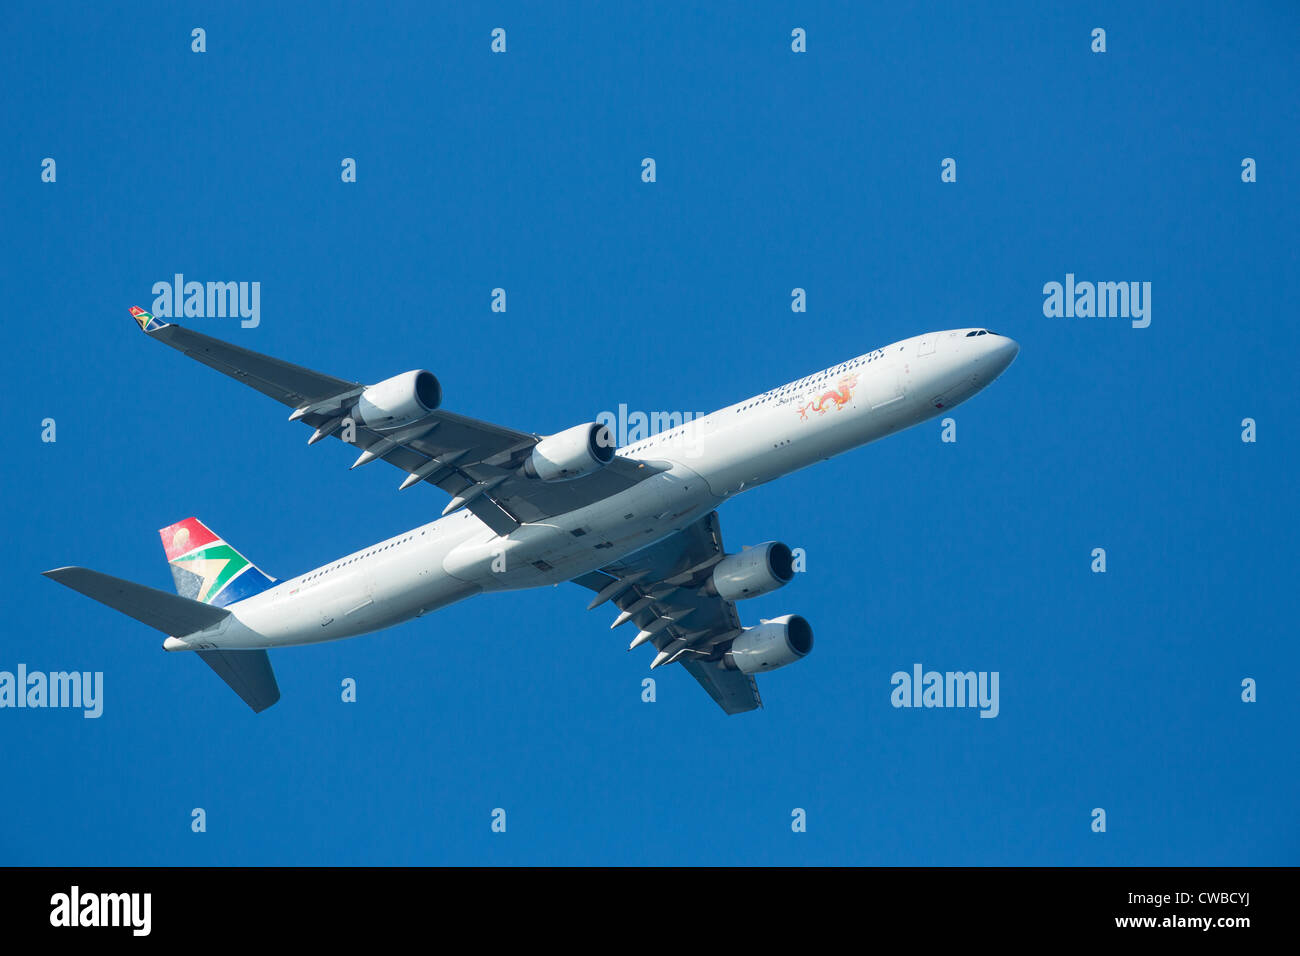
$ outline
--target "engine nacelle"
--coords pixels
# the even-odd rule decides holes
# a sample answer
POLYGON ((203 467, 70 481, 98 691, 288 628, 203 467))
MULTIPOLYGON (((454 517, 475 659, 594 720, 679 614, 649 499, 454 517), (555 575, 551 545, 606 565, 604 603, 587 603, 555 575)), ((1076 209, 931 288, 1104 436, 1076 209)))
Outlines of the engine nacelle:
POLYGON ((577 426, 544 438, 535 445, 522 467, 527 477, 550 481, 570 480, 595 472, 612 461, 616 451, 613 438, 607 426, 595 422, 577 426))
POLYGON ((789 583, 794 575, 792 551, 786 544, 774 541, 765 543, 726 557, 716 565, 709 579, 708 590, 725 600, 734 601, 755 597, 769 593, 789 583))
POLYGON ((752 628, 746 628, 723 656, 724 667, 752 674, 776 669, 803 658, 811 651, 813 642, 812 628, 803 617, 796 615, 784 615, 752 628))
POLYGON ((441 386, 435 376, 425 370, 412 370, 367 387, 359 398, 353 413, 358 422, 372 428, 387 429, 408 425, 425 417, 440 405, 442 396, 441 386))

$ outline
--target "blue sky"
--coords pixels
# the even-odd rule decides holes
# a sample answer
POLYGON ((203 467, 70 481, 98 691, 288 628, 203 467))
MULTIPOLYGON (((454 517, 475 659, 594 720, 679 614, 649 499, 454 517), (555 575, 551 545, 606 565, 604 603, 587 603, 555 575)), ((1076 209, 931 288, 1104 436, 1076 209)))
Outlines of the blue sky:
POLYGON ((336 3, 288 12, 253 4, 8 5, 3 122, 4 287, 14 318, 3 358, 12 440, 5 472, 1 669, 103 671, 105 714, 0 709, 0 864, 1295 864, 1297 649, 1292 615, 1294 392, 1297 203, 1296 10, 1290 4, 1014 7, 737 4, 702 10, 616 4, 370 7, 336 3), (818 635, 810 658, 762 679, 765 711, 727 719, 682 670, 659 670, 657 702, 640 701, 649 654, 628 654, 577 585, 475 599, 378 635, 271 654, 284 699, 256 717, 196 659, 160 651, 161 635, 38 577, 42 569, 75 563, 169 589, 157 528, 195 514, 273 575, 287 577, 437 516, 446 499, 432 487, 398 494, 399 472, 376 465, 349 473, 350 453, 333 442, 311 447, 278 405, 141 337, 125 311, 178 271, 193 279, 261 282, 261 325, 193 318, 192 327, 344 378, 375 381, 414 366, 434 370, 454 411, 545 433, 618 409, 711 410, 900 338, 933 329, 985 325, 1020 341, 1021 357, 995 385, 955 411, 959 441, 942 444, 937 420, 767 486, 722 507, 729 547, 778 538, 808 551, 808 569, 790 587, 742 606, 745 620, 801 612, 818 635), (1000 672, 1000 715, 890 707, 891 673, 925 668, 1000 672), (1152 282, 1152 323, 1044 317, 1042 286, 1065 278, 1152 282), (492 288, 507 289, 508 313, 489 311, 492 288), (489 52, 492 28, 507 29, 507 53, 489 52), (808 313, 790 312, 792 288, 807 289, 808 313), (358 681, 358 703, 340 702, 342 678, 358 681), (957 183, 940 183, 942 158, 957 159, 957 183), (792 28, 807 30, 808 53, 790 52, 792 28), (340 182, 342 158, 357 159, 357 183, 340 182), (1258 182, 1241 182, 1242 157, 1257 160, 1258 182), (207 30, 207 53, 190 52, 193 27, 207 30), (1106 28, 1107 52, 1090 52, 1092 28, 1106 28), (207 833, 190 832, 192 808, 207 811, 207 833), (791 832, 791 809, 807 810, 807 833, 791 832), (1244 417, 1257 419, 1258 442, 1240 441, 1244 417), (1089 571, 1095 547, 1107 549, 1107 573, 1089 571), (1241 702, 1242 679, 1258 681, 1258 702, 1241 702), (57 182, 41 182, 42 158, 57 160, 57 182), (1091 832, 1094 807, 1107 810, 1107 833, 1091 832), (56 419, 57 442, 40 441, 42 419, 56 419), (657 160, 657 182, 640 181, 645 156, 657 160), (496 807, 507 810, 507 833, 489 830, 496 807))

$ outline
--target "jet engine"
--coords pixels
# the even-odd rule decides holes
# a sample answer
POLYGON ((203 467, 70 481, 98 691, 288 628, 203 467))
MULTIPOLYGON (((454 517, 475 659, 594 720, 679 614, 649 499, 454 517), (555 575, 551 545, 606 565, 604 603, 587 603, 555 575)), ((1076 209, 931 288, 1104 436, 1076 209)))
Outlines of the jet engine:
POLYGON ((425 417, 440 405, 442 396, 441 386, 434 375, 423 369, 403 373, 366 388, 357 401, 354 415, 358 422, 372 428, 389 429, 411 424, 425 417))
POLYGON ((614 440, 607 426, 594 422, 577 426, 547 437, 537 443, 524 463, 523 470, 527 477, 550 481, 570 480, 595 472, 611 462, 616 454, 614 440))
POLYGON ((750 674, 773 670, 803 658, 811 651, 813 642, 812 628, 803 617, 796 615, 784 615, 743 631, 722 658, 725 667, 750 674))
POLYGON ((708 583, 708 590, 725 600, 733 601, 756 597, 776 590, 792 580, 794 573, 791 548, 773 540, 726 557, 715 566, 708 583))

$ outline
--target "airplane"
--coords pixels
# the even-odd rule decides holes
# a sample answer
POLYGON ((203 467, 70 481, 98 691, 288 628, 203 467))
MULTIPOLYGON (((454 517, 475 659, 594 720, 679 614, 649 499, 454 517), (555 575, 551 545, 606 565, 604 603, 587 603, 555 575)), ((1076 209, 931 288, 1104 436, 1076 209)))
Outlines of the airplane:
POLYGON ((774 540, 728 553, 723 545, 717 507, 737 494, 945 413, 989 385, 1020 352, 1016 341, 983 328, 935 331, 896 342, 618 448, 608 425, 591 421, 542 437, 442 410, 442 385, 428 370, 412 370, 370 385, 327 376, 199 333, 132 307, 130 313, 144 334, 288 406, 291 419, 313 428, 308 445, 333 435, 360 448, 353 469, 381 459, 407 473, 399 489, 432 484, 452 496, 440 518, 287 580, 275 580, 193 517, 160 530, 176 595, 77 566, 49 570, 44 575, 164 633, 165 651, 194 651, 257 713, 281 697, 266 650, 352 637, 395 625, 479 594, 573 582, 593 592, 588 609, 611 603, 618 610, 613 629, 631 623, 629 650, 650 644, 652 669, 680 662, 728 715, 762 707, 755 676, 801 660, 812 650, 813 630, 805 618, 791 613, 743 627, 736 604, 788 585, 795 573, 791 547, 774 540))

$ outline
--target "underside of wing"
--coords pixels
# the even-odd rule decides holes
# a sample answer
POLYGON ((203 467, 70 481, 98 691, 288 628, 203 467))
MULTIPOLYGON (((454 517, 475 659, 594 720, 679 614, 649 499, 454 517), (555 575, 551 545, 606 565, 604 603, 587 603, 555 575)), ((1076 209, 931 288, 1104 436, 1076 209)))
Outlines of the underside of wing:
POLYGON ((760 708, 761 700, 754 678, 726 665, 723 652, 742 631, 736 605, 710 592, 707 584, 714 566, 725 557, 717 513, 713 512, 686 528, 599 571, 576 578, 574 582, 597 592, 590 608, 610 600, 620 611, 612 627, 628 626, 634 633, 629 650, 650 643, 656 652, 651 668, 680 661, 728 715, 760 708))
POLYGON ((657 466, 617 457, 610 448, 589 472, 550 481, 527 470, 542 436, 496 425, 440 409, 442 387, 428 371, 410 371, 370 386, 316 372, 158 319, 136 306, 130 313, 145 334, 293 409, 290 418, 312 427, 309 445, 328 437, 338 438, 360 449, 353 468, 382 459, 408 473, 400 489, 427 481, 453 496, 444 513, 466 507, 498 534, 507 534, 520 526, 580 508, 618 493, 657 473, 657 466))
POLYGON ((754 677, 735 670, 729 670, 716 663, 694 660, 683 660, 683 666, 701 685, 728 716, 761 708, 761 700, 754 677))

